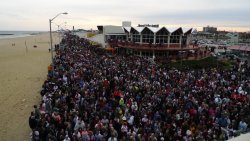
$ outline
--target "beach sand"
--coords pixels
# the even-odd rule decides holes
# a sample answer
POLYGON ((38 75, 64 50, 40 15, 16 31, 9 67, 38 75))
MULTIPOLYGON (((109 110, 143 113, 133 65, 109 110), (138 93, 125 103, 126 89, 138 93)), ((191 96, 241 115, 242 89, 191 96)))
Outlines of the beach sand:
MULTIPOLYGON (((38 35, 25 37, 5 39, 0 39, 0 131, 0 141, 27 141, 29 137, 31 130, 29 127, 28 120, 30 113, 33 109, 33 105, 40 103, 41 99, 40 92, 42 85, 45 80, 47 76, 47 68, 51 61, 51 55, 48 50, 50 48, 49 43, 49 33, 43 33, 38 35), (36 44, 37 48, 32 47, 36 44), (26 41, 27 48, 26 49, 25 42, 26 41), (11 46, 14 42, 15 46, 11 46)), ((58 44, 58 37, 54 33, 53 37, 53 41, 58 44)))
POLYGON ((249 141, 250 139, 250 133, 246 133, 248 134, 242 134, 239 136, 235 138, 230 139, 229 141, 249 141))

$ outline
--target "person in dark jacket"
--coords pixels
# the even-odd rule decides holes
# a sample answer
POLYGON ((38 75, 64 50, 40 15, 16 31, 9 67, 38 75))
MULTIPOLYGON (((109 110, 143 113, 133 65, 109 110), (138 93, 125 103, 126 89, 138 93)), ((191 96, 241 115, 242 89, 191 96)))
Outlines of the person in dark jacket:
POLYGON ((29 125, 32 130, 36 128, 37 124, 37 120, 36 120, 34 112, 31 112, 31 114, 29 118, 29 125))

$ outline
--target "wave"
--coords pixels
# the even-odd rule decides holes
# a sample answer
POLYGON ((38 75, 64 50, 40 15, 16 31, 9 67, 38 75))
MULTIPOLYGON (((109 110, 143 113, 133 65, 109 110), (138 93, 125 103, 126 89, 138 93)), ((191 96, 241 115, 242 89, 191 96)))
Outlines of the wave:
POLYGON ((0 34, 0 36, 4 36, 13 35, 15 34, 0 34))
POLYGON ((0 31, 0 39, 13 38, 14 38, 22 37, 31 36, 37 35, 44 32, 41 31, 0 31))

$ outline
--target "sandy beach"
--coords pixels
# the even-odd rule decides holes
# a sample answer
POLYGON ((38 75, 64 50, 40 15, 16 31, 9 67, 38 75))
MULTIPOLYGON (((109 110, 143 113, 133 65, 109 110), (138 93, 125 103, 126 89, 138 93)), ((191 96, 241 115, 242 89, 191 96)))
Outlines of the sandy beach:
MULTIPOLYGON (((51 61, 51 55, 48 50, 49 48, 49 33, 43 33, 38 35, 25 37, 5 39, 0 39, 0 105, 0 141, 27 141, 29 134, 32 131, 29 127, 28 120, 30 113, 33 109, 33 105, 40 103, 41 98, 40 93, 41 87, 47 75, 47 67, 51 61), (32 47, 35 45, 38 47, 36 48, 32 47), (15 43, 15 46, 11 45, 15 43)), ((58 44, 58 39, 57 35, 53 35, 54 41, 58 44)))
POLYGON ((250 133, 246 133, 248 134, 242 134, 239 136, 235 138, 230 139, 229 141, 248 141, 250 138, 250 133))

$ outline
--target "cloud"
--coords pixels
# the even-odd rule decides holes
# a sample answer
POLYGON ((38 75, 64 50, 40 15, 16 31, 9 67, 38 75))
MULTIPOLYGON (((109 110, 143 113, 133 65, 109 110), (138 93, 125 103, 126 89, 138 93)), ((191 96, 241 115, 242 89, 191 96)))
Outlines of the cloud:
POLYGON ((250 13, 250 10, 246 9, 248 10, 233 10, 229 11, 225 10, 215 10, 211 11, 205 10, 197 12, 198 11, 193 11, 185 12, 187 11, 178 12, 160 13, 146 14, 140 17, 145 21, 151 21, 158 22, 166 24, 206 24, 204 25, 211 24, 219 25, 238 26, 247 26, 250 21, 250 18, 247 13, 250 13))
POLYGON ((234 26, 249 27, 250 19, 248 15, 250 12, 249 8, 250 4, 250 0, 125 0, 92 0, 88 1, 78 0, 62 0, 58 1, 48 0, 27 0, 23 1, 17 0, 9 0, 5 3, 1 3, 0 7, 1 11, 0 15, 1 17, 0 30, 7 29, 11 29, 15 30, 18 28, 23 28, 19 30, 31 29, 32 28, 46 30, 48 29, 48 19, 53 17, 58 13, 66 11, 70 14, 66 15, 62 15, 54 21, 59 23, 66 22, 69 27, 76 25, 83 28, 94 28, 98 25, 102 24, 111 25, 111 24, 120 25, 123 20, 129 20, 136 25, 136 24, 143 23, 180 25, 195 26, 204 26, 208 25, 221 26, 228 26, 226 27, 234 26), (18 26, 8 23, 18 23, 18 26))

